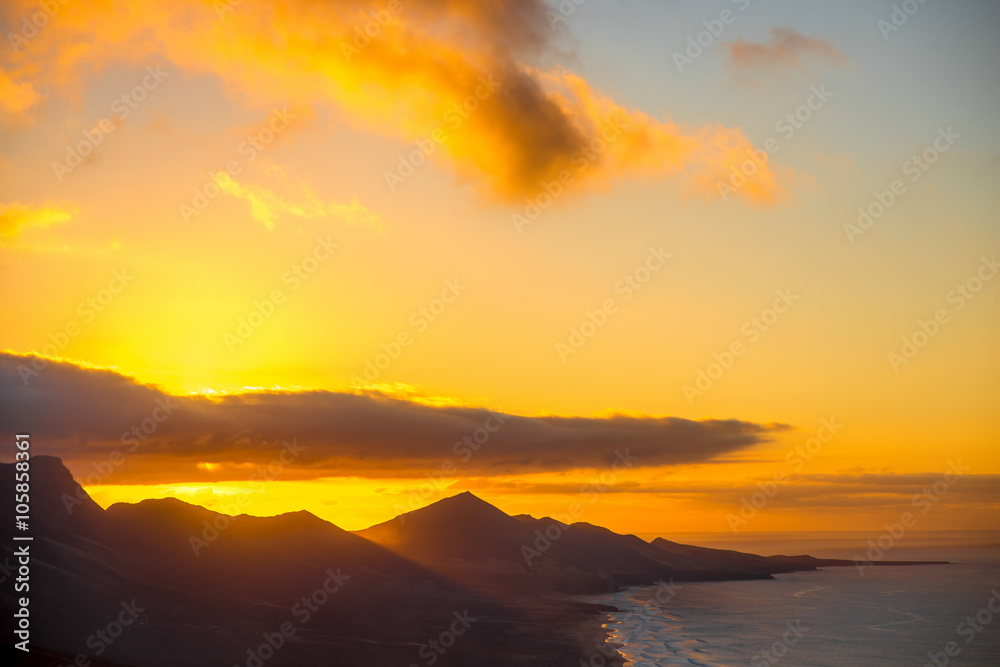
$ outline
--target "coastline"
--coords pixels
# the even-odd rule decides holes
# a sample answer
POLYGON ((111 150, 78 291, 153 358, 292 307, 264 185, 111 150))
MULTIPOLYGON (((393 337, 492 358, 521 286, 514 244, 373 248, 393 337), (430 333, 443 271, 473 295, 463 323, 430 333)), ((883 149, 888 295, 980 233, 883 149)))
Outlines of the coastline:
MULTIPOLYGON (((747 660, 788 653, 790 664, 879 664, 893 667, 917 664, 929 653, 934 654, 950 639, 947 630, 961 623, 971 609, 985 609, 989 601, 1000 597, 1000 563, 983 564, 954 564, 946 569, 922 570, 931 564, 908 567, 880 567, 862 577, 848 568, 832 568, 783 574, 770 581, 685 582, 675 599, 657 605, 656 586, 631 586, 611 594, 591 597, 590 601, 608 610, 599 633, 620 659, 610 665, 675 664, 745 664, 747 660), (852 609, 851 615, 829 614, 835 609, 852 609), (851 638, 832 644, 824 639, 831 637, 851 638)), ((964 658, 971 664, 1000 664, 1000 644, 984 635, 961 645, 964 658)))
POLYGON ((576 639, 580 647, 582 664, 587 665, 603 665, 609 667, 625 667, 627 658, 620 652, 625 646, 612 640, 614 633, 612 615, 623 611, 618 607, 594 600, 588 600, 594 612, 583 619, 579 625, 579 631, 576 639))
POLYGON ((601 619, 594 631, 603 639, 603 645, 600 653, 608 659, 607 663, 591 662, 582 664, 603 664, 625 667, 641 657, 634 653, 635 647, 629 648, 628 642, 635 639, 635 634, 641 632, 647 618, 662 621, 667 617, 660 615, 664 605, 657 603, 656 596, 659 589, 656 584, 627 586, 614 593, 591 597, 590 602, 602 608, 601 619), (625 596, 635 599, 626 600, 625 596))

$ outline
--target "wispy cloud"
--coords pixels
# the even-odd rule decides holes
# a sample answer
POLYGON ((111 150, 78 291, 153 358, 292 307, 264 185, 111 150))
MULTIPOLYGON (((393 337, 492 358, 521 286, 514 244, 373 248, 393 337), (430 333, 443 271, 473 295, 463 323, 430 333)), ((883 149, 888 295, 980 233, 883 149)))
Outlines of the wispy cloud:
POLYGON ((730 73, 735 80, 744 83, 755 83, 763 77, 782 77, 807 69, 810 63, 818 62, 830 66, 844 66, 848 61, 848 57, 829 41, 819 38, 809 37, 789 28, 773 28, 768 41, 761 43, 747 42, 742 39, 722 44, 730 73))
MULTIPOLYGON (((882 510, 909 506, 912 510, 915 499, 941 479, 941 470, 915 473, 867 472, 863 473, 813 474, 791 474, 768 504, 769 510, 789 511, 806 510, 882 510)), ((713 481, 674 477, 667 471, 654 480, 624 480, 607 489, 610 494, 639 494, 647 497, 723 507, 739 506, 742 499, 760 491, 759 483, 768 483, 770 478, 755 479, 737 478, 730 481, 713 481)), ((542 481, 530 478, 495 479, 497 478, 470 479, 453 489, 499 494, 574 494, 580 486, 573 481, 542 481)), ((996 509, 1000 504, 1000 473, 968 473, 948 491, 948 502, 970 508, 996 509)))
POLYGON ((355 199, 349 204, 321 201, 305 183, 299 186, 299 198, 295 201, 288 201, 267 188, 257 185, 242 185, 233 178, 228 177, 220 179, 222 191, 232 196, 249 201, 253 218, 264 224, 267 229, 274 229, 277 221, 282 215, 306 219, 338 218, 352 224, 360 224, 375 227, 379 227, 379 216, 367 209, 355 199))
POLYGON ((40 100, 40 96, 34 89, 31 83, 24 81, 16 82, 2 70, 0 70, 0 120, 9 121, 25 116, 40 100))
POLYGON ((16 201, 8 204, 0 204, 0 240, 6 240, 17 236, 26 230, 32 228, 46 228, 67 222, 78 212, 78 208, 72 205, 55 203, 29 204, 16 201))

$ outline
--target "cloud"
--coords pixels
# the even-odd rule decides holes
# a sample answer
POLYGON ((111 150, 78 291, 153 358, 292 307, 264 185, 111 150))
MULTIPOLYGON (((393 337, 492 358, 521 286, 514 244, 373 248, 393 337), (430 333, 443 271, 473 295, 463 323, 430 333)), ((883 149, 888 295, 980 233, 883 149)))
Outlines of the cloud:
POLYGON ((16 82, 0 69, 0 119, 7 121, 23 116, 38 103, 40 97, 29 82, 16 82))
POLYGON ((350 475, 421 478, 449 459, 462 474, 493 475, 606 467, 627 450, 636 468, 703 461, 765 442, 787 426, 739 421, 613 416, 608 418, 503 415, 477 407, 428 404, 399 399, 389 394, 315 391, 176 397, 114 372, 29 356, 0 352, 0 434, 32 433, 40 453, 58 455, 83 477, 102 467, 109 468, 115 450, 125 459, 114 478, 114 483, 159 483, 246 479, 253 467, 274 460, 287 440, 305 449, 283 479, 304 479, 350 475))
POLYGON ((351 224, 361 224, 375 227, 379 227, 379 217, 363 206, 355 199, 349 204, 342 204, 331 202, 324 202, 318 199, 307 185, 303 184, 299 187, 301 198, 297 204, 286 201, 269 189, 256 185, 242 185, 221 171, 217 179, 222 191, 232 196, 247 200, 250 204, 252 217, 264 224, 267 229, 274 229, 277 220, 281 215, 309 219, 339 218, 351 224))
POLYGON ((16 201, 8 204, 0 204, 0 240, 12 238, 19 235, 25 230, 31 228, 46 228, 69 221, 78 211, 77 207, 70 205, 53 203, 37 204, 27 204, 16 201))
MULTIPOLYGON (((346 111, 353 124, 405 142, 431 141, 435 148, 430 158, 477 185, 485 196, 508 204, 534 197, 567 172, 572 175, 572 192, 603 187, 621 178, 673 178, 687 193, 714 195, 714 178, 727 175, 752 146, 740 129, 715 126, 684 127, 620 105, 580 77, 557 67, 542 71, 534 66, 550 49, 551 36, 543 0, 436 0, 404 3, 395 15, 383 9, 377 21, 367 0, 232 4, 200 1, 112 0, 100 3, 70 3, 32 41, 28 50, 0 55, 13 77, 39 90, 73 94, 81 85, 81 72, 122 62, 137 63, 162 56, 186 71, 211 73, 221 78, 232 95, 260 107, 271 104, 333 105, 346 111), (621 128, 613 141, 607 141, 611 121, 621 128)), ((742 188, 738 194, 763 204, 781 195, 772 172, 766 166, 756 188, 742 188)), ((13 19, 33 9, 32 0, 4 3, 13 19)))
MULTIPOLYGON (((846 511, 850 510, 921 509, 924 505, 915 505, 914 499, 927 491, 933 495, 934 484, 941 484, 945 466, 940 471, 912 473, 871 472, 867 473, 811 474, 792 474, 768 502, 768 511, 831 510, 846 511)), ((632 479, 620 481, 609 487, 606 492, 616 494, 635 494, 701 505, 708 504, 724 508, 739 508, 743 500, 761 493, 761 485, 771 481, 768 477, 757 480, 737 479, 730 482, 676 479, 665 473, 661 478, 650 481, 632 479)), ((961 505, 967 508, 1000 509, 1000 474, 966 472, 935 501, 941 506, 961 505)), ((579 492, 579 483, 539 481, 531 478, 513 479, 467 479, 451 488, 450 493, 469 489, 475 492, 499 494, 559 494, 572 495, 579 492)))
POLYGON ((819 61, 831 66, 841 66, 847 63, 847 57, 829 41, 805 36, 790 28, 773 28, 770 34, 770 40, 762 44, 740 40, 723 44, 729 70, 734 79, 747 83, 755 81, 756 76, 784 76, 803 68, 811 61, 819 61))

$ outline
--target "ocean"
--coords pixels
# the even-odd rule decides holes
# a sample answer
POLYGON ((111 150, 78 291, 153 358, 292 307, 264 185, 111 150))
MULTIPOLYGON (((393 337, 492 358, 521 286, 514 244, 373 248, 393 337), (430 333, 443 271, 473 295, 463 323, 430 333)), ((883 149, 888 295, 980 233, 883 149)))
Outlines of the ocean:
MULTIPOLYGON (((773 667, 777 665, 818 667, 907 666, 915 667, 976 666, 1000 667, 1000 563, 958 563, 946 565, 865 568, 863 576, 856 567, 841 567, 775 576, 775 580, 691 583, 632 588, 593 599, 618 607, 622 612, 610 614, 607 626, 613 632, 610 641, 620 645, 629 667, 681 665, 773 667)), ((959 561, 962 553, 984 553, 964 551, 938 554, 959 561)))

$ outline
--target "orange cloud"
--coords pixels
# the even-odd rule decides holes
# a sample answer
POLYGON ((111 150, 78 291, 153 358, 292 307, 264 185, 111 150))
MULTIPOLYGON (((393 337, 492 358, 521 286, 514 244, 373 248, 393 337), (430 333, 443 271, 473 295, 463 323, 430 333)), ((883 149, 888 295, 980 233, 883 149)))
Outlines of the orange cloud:
POLYGON ((29 82, 16 82, 4 72, 0 70, 0 116, 6 120, 21 116, 36 105, 40 98, 38 94, 29 82))
MULTIPOLYGON (((741 153, 752 146, 739 129, 715 127, 685 128, 619 106, 580 77, 560 69, 544 72, 529 64, 548 48, 550 34, 542 0, 459 0, 386 3, 383 7, 359 0, 324 3, 298 1, 273 5, 201 1, 107 0, 97 3, 68 3, 23 52, 4 54, 6 69, 35 88, 74 91, 81 70, 162 56, 184 69, 220 75, 229 89, 253 104, 333 104, 346 110, 359 126, 410 142, 437 136, 433 160, 480 186, 486 195, 504 202, 521 202, 567 170, 579 172, 570 189, 598 187, 619 178, 642 176, 678 178, 688 190, 713 193, 711 174, 729 172, 732 150, 741 153), (580 171, 581 151, 600 144, 605 123, 613 116, 620 119, 625 132, 607 150, 595 151, 580 171)), ((775 198, 773 173, 739 194, 764 203, 775 198)), ((20 0, 8 4, 7 14, 16 17, 31 8, 31 0, 20 0)))
POLYGON ((274 229, 276 222, 281 215, 310 219, 339 218, 351 224, 363 224, 378 227, 380 219, 355 199, 349 204, 320 201, 306 184, 300 184, 301 201, 295 202, 287 201, 269 189, 258 185, 243 185, 221 171, 217 178, 222 191, 235 197, 246 200, 250 203, 252 217, 262 223, 268 229, 274 229))
POLYGON ((805 36, 790 28, 774 28, 771 32, 769 42, 757 43, 740 40, 723 44, 728 61, 730 72, 735 79, 745 81, 750 77, 761 73, 782 75, 804 67, 808 60, 818 60, 832 66, 841 66, 847 63, 847 57, 829 41, 805 36))
POLYGON ((17 201, 7 204, 0 204, 0 240, 15 237, 28 228, 46 228, 69 221, 77 211, 77 207, 67 205, 46 203, 41 205, 23 204, 17 201))

